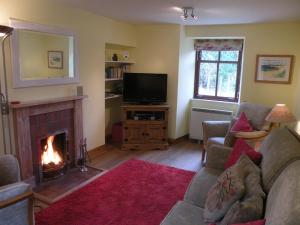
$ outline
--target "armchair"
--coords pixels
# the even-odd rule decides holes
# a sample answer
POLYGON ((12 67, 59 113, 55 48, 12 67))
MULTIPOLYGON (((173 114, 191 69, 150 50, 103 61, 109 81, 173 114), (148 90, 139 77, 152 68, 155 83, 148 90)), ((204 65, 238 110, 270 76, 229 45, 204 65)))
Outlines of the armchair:
POLYGON ((230 132, 231 127, 235 121, 233 118, 231 121, 204 121, 202 125, 203 125, 203 138, 204 148, 202 156, 202 162, 205 158, 205 153, 209 146, 213 144, 218 145, 226 146, 228 147, 232 147, 236 138, 242 138, 256 140, 260 139, 264 137, 268 134, 269 127, 265 119, 271 110, 271 108, 262 105, 244 102, 239 105, 237 112, 237 118, 243 112, 245 113, 251 124, 254 130, 253 132, 241 132, 234 134, 230 132))
POLYGON ((34 225, 33 200, 33 193, 29 184, 21 182, 19 165, 17 159, 12 155, 4 155, 0 157, 0 225, 34 225))

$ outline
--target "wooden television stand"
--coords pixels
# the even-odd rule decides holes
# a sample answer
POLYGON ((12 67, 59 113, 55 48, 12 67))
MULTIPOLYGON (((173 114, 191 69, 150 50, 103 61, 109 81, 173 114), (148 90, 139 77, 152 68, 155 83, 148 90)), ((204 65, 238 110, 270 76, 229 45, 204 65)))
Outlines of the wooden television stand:
POLYGON ((122 150, 162 150, 168 148, 168 117, 169 105, 123 105, 122 108, 123 132, 123 137, 122 150))

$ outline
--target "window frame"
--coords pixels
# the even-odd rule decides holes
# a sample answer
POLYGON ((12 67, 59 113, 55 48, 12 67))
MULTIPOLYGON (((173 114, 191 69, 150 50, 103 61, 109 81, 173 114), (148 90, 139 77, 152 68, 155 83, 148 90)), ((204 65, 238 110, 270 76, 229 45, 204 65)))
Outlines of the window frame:
POLYGON ((239 50, 236 50, 239 52, 238 59, 237 61, 220 61, 220 59, 221 51, 229 51, 231 50, 218 50, 202 49, 204 50, 200 50, 196 51, 195 62, 195 72, 194 93, 194 98, 197 99, 201 99, 212 100, 230 102, 239 102, 240 92, 241 70, 243 49, 239 50), (235 96, 234 98, 218 96, 217 94, 218 90, 219 70, 219 64, 222 63, 233 63, 237 64, 237 72, 236 81, 235 92, 235 96), (202 62, 205 63, 217 63, 217 73, 215 90, 215 94, 214 96, 208 95, 203 95, 199 93, 198 94, 199 89, 200 71, 200 65, 202 62), (203 60, 201 59, 201 55, 202 51, 218 51, 218 60, 203 60))

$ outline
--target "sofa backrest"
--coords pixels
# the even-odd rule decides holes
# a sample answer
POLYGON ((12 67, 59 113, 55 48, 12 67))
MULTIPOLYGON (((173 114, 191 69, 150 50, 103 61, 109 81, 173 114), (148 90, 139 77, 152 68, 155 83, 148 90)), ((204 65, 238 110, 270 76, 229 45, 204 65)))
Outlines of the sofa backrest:
POLYGON ((243 111, 245 113, 251 124, 255 130, 260 130, 265 126, 266 122, 265 118, 269 113, 271 110, 271 108, 263 105, 245 102, 241 102, 243 103, 240 103, 237 113, 238 118, 239 116, 243 111))
MULTIPOLYGON (((280 129, 275 129, 271 132, 262 143, 259 150, 263 155, 262 162, 261 161, 262 181, 264 190, 268 193, 271 188, 273 184, 280 174, 288 165, 297 160, 300 160, 300 143, 298 139, 286 128, 280 129)), ((300 170, 299 175, 300 177, 300 170)))
POLYGON ((271 188, 267 198, 265 216, 266 221, 266 225, 295 225, 300 224, 300 160, 299 160, 292 163, 282 171, 282 172, 271 188))

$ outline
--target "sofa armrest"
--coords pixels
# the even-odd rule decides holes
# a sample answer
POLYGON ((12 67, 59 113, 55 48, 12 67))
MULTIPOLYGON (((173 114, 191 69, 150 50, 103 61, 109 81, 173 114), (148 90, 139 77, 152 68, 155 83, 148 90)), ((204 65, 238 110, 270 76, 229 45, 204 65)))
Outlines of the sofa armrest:
POLYGON ((218 169, 223 171, 224 170, 224 166, 232 150, 232 148, 218 145, 211 145, 207 150, 206 166, 207 168, 218 169))
POLYGON ((206 148, 207 140, 211 137, 225 137, 228 131, 231 121, 203 121, 202 125, 203 129, 203 139, 204 145, 206 148))

